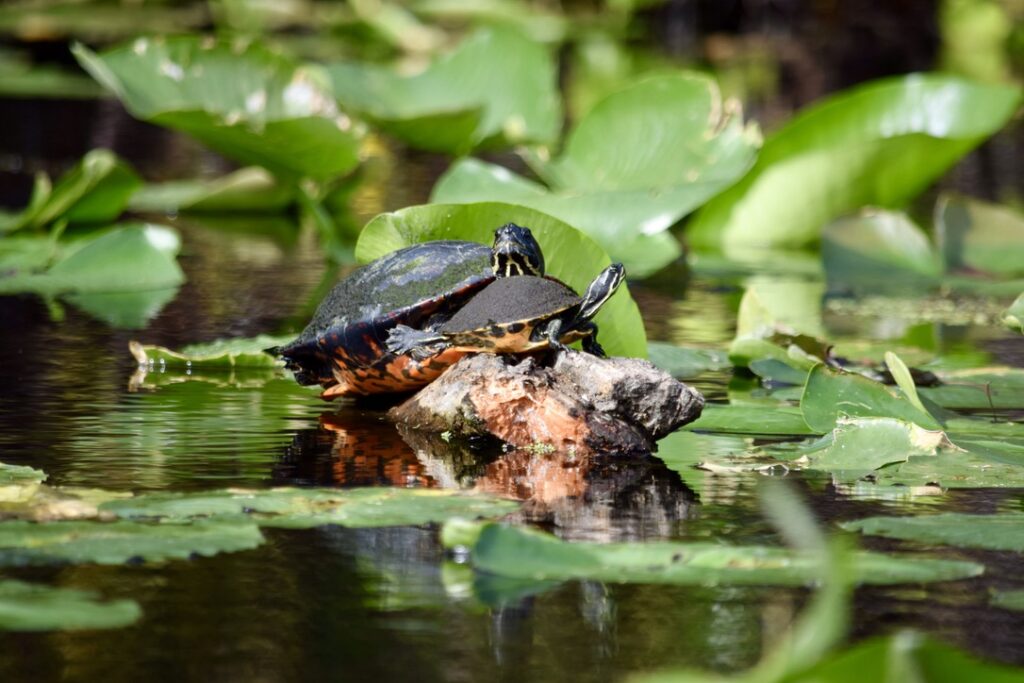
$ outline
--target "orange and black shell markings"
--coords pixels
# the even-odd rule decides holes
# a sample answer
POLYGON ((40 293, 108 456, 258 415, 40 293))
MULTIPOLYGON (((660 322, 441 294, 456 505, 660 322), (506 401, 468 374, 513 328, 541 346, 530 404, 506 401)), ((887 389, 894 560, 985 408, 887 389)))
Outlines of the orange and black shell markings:
POLYGON ((491 249, 481 244, 455 241, 435 241, 411 246, 388 255, 353 273, 338 283, 321 303, 311 323, 295 341, 278 351, 301 384, 319 384, 325 389, 321 397, 328 399, 350 394, 369 394, 410 391, 429 383, 464 354, 456 351, 446 351, 421 361, 389 352, 385 344, 388 334, 399 323, 419 328, 434 321, 447 319, 477 292, 495 279, 490 264, 491 249))

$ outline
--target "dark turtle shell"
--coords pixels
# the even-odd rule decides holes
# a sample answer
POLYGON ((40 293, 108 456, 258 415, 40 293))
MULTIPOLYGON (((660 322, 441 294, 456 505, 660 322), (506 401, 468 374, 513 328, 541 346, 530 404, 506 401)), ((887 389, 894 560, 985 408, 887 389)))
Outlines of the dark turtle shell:
POLYGON ((384 343, 391 329, 400 323, 419 329, 434 316, 448 316, 495 279, 490 262, 492 250, 483 244, 459 241, 434 241, 406 247, 381 258, 356 271, 338 283, 320 304, 311 322, 294 342, 274 350, 282 356, 300 384, 319 384, 325 388, 324 397, 329 398, 349 393, 364 394, 411 390, 430 382, 463 354, 449 351, 420 362, 390 353, 384 343))
POLYGON ((559 314, 581 303, 579 295, 565 284, 550 278, 523 275, 509 278, 498 278, 492 282, 464 306, 439 329, 442 334, 457 334, 479 331, 486 334, 494 325, 506 325, 519 322, 530 326, 559 314))

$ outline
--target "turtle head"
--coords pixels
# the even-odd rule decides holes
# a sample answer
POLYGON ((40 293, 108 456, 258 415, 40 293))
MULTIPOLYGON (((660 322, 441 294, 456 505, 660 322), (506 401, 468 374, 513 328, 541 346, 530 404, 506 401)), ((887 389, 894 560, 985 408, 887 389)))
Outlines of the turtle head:
POLYGON ((543 254, 539 245, 529 229, 509 223, 495 230, 495 238, 492 249, 491 263, 494 274, 498 277, 518 275, 531 275, 540 277, 544 276, 545 266, 543 254))
POLYGON ((613 263, 607 267, 591 282, 582 298, 578 320, 590 320, 615 292, 625 278, 625 269, 621 263, 613 263))

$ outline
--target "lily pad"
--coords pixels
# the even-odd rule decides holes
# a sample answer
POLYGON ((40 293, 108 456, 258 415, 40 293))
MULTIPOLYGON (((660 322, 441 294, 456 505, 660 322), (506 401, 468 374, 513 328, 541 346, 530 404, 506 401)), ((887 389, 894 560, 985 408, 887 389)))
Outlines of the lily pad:
POLYGON ((947 269, 951 271, 964 270, 977 273, 985 273, 1002 277, 1024 277, 1024 215, 1010 208, 956 195, 943 195, 935 206, 935 227, 936 239, 947 269))
MULTIPOLYGON (((364 227, 356 247, 356 258, 365 263, 398 249, 418 242, 442 239, 459 239, 491 244, 494 230, 505 223, 513 222, 530 228, 544 251, 549 273, 582 294, 590 282, 611 261, 598 244, 572 227, 555 218, 526 207, 499 203, 416 206, 378 216, 364 227)), ((643 321, 625 283, 602 308, 595 320, 599 327, 601 344, 610 355, 646 357, 647 351, 643 321)))
POLYGON ((0 630, 15 631, 40 631, 118 628, 132 624, 141 617, 142 612, 138 604, 131 600, 102 601, 96 593, 66 588, 58 588, 12 580, 0 580, 0 630))
POLYGON ((421 72, 413 75, 404 75, 391 68, 371 64, 339 63, 328 67, 335 94, 340 102, 411 145, 427 150, 462 154, 477 146, 503 146, 519 143, 545 143, 555 141, 561 125, 561 105, 557 89, 556 68, 547 48, 526 38, 514 29, 492 27, 478 30, 465 39, 454 51, 442 57, 421 72))
POLYGON ((64 175, 53 185, 45 175, 38 175, 29 204, 21 213, 0 218, 0 233, 13 231, 24 228, 41 228, 62 220, 72 223, 103 223, 115 220, 124 210, 132 193, 141 185, 141 180, 129 166, 108 150, 98 149, 86 154, 78 164, 64 175))
POLYGON ((997 591, 992 597, 990 604, 997 607, 1017 611, 1024 611, 1024 590, 1011 590, 1007 591, 997 591))
POLYGON ((255 548, 264 541, 257 525, 249 522, 204 520, 186 524, 156 524, 121 520, 114 522, 71 521, 43 524, 24 521, 0 521, 0 565, 71 563, 119 564, 135 560, 158 562, 173 559, 187 559, 195 555, 211 556, 221 552, 233 552, 255 548))
POLYGON ((1003 319, 1003 323, 1008 327, 1019 332, 1024 333, 1024 294, 1021 294, 1007 310, 1003 319))
POLYGON ((818 365, 811 370, 800 402, 804 418, 809 426, 820 433, 830 432, 844 418, 887 417, 913 423, 925 429, 934 430, 941 429, 939 422, 927 411, 923 410, 901 391, 859 375, 818 365))
POLYGON ((461 493, 449 490, 378 488, 374 487, 344 490, 282 488, 262 490, 227 490, 188 494, 156 493, 105 503, 101 509, 123 518, 147 518, 175 522, 200 518, 237 517, 244 515, 260 526, 298 529, 332 524, 358 528, 410 525, 444 521, 451 518, 497 517, 516 510, 519 504, 510 501, 461 493))
POLYGON ((497 166, 473 160, 459 162, 440 179, 432 194, 432 202, 503 201, 526 205, 551 214, 583 230, 637 275, 650 274, 680 256, 679 246, 664 231, 732 183, 751 166, 761 139, 755 126, 744 126, 739 108, 723 101, 714 81, 700 74, 684 73, 650 77, 609 96, 584 116, 566 138, 562 155, 549 161, 540 153, 527 158, 547 186, 526 179, 497 166))
POLYGON ((175 213, 183 211, 198 212, 250 212, 281 211, 293 203, 295 199, 293 190, 276 182, 268 172, 259 167, 246 167, 225 176, 208 181, 196 180, 184 180, 145 185, 133 195, 129 203, 129 208, 134 211, 175 213))
POLYGON ((176 261, 176 256, 180 248, 180 240, 176 232, 169 228, 150 224, 125 224, 92 238, 41 273, 19 273, 0 279, 0 293, 31 291, 49 294, 74 292, 87 293, 131 292, 164 289, 178 285, 184 281, 184 275, 176 261))
POLYGON ((278 336, 260 335, 256 337, 228 339, 202 344, 188 345, 177 351, 154 345, 144 345, 136 341, 129 342, 129 350, 140 366, 190 370, 194 368, 210 369, 257 368, 267 368, 282 367, 283 363, 266 352, 266 349, 288 343, 294 339, 294 335, 278 336))
POLYGON ((759 406, 707 404, 699 419, 686 426, 686 430, 717 433, 734 434, 786 436, 804 436, 823 433, 810 427, 799 408, 784 406, 759 406))
POLYGON ((677 378, 683 379, 695 377, 706 372, 724 370, 732 367, 725 352, 713 349, 693 348, 682 347, 662 342, 648 342, 649 359, 657 366, 677 378))
POLYGON ((19 466, 0 463, 0 504, 15 501, 21 501, 32 496, 42 482, 46 480, 47 476, 45 472, 28 466, 19 466))
POLYGON ((692 245, 709 247, 802 246, 818 242, 823 227, 832 219, 867 205, 896 209, 917 195, 969 151, 1005 125, 1019 106, 1022 91, 1016 86, 984 84, 946 75, 915 74, 864 84, 813 105, 768 138, 755 166, 740 182, 708 203, 688 226, 688 239, 692 245))
POLYGON ((904 214, 890 211, 868 210, 855 217, 841 219, 828 225, 822 232, 822 255, 830 290, 836 291, 905 293, 908 288, 932 286, 937 283, 940 272, 939 260, 925 233, 904 214))
POLYGON ((890 538, 916 541, 920 543, 1023 552, 1024 548, 1024 513, 1006 513, 987 515, 956 513, 941 513, 911 517, 873 517, 841 523, 843 529, 890 538))
MULTIPOLYGON (((477 570, 506 577, 536 580, 578 579, 620 583, 628 582, 694 585, 802 585, 817 579, 821 560, 816 554, 795 552, 783 548, 760 546, 726 546, 716 543, 567 543, 546 533, 488 522, 476 531, 475 536, 450 525, 445 527, 441 540, 448 546, 463 545, 468 539, 472 563, 477 570)), ((888 556, 860 551, 851 557, 856 581, 880 584, 929 582, 967 578, 981 574, 984 568, 976 563, 888 556)))
POLYGON ((300 66, 254 43, 233 43, 194 37, 142 38, 98 55, 79 43, 72 50, 82 67, 123 102, 126 108, 136 117, 188 133, 214 149, 243 163, 259 165, 280 176, 291 179, 306 177, 326 181, 348 173, 357 166, 362 126, 337 109, 326 75, 315 66, 300 66))

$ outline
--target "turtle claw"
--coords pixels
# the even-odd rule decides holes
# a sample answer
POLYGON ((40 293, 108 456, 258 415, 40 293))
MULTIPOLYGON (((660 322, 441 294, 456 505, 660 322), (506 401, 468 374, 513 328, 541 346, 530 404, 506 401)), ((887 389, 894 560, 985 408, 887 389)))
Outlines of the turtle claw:
POLYGON ((398 325, 390 331, 386 344, 389 352, 397 356, 407 355, 418 361, 426 360, 442 349, 437 343, 438 339, 433 334, 404 325, 398 325))
POLYGON ((607 355, 603 348, 596 340, 593 335, 584 339, 583 344, 584 351, 600 358, 607 358, 607 355))

